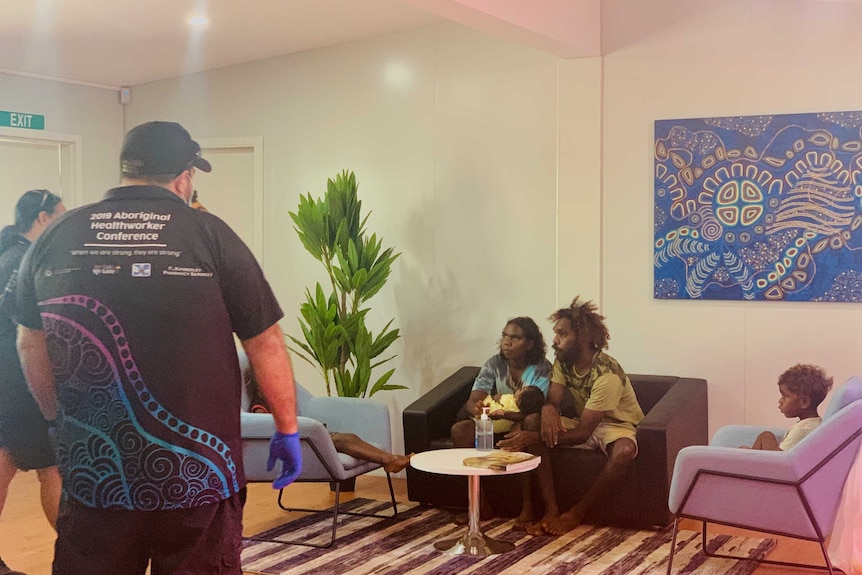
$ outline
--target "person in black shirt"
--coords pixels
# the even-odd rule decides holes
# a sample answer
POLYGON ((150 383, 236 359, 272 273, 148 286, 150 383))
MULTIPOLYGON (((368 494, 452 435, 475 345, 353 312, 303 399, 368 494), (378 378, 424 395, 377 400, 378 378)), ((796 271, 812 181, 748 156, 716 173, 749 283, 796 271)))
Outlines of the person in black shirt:
POLYGON ((183 126, 172 122, 149 122, 131 129, 125 136, 120 158, 121 186, 108 191, 102 201, 68 212, 34 244, 21 265, 17 296, 20 323, 18 345, 25 376, 44 416, 56 420, 53 440, 62 477, 64 498, 58 519, 53 575, 78 574, 144 575, 149 564, 153 574, 240 575, 241 526, 245 490, 240 429, 241 375, 233 334, 240 339, 274 416, 277 431, 270 444, 270 468, 280 460, 284 466, 273 487, 282 488, 299 476, 301 461, 292 367, 278 321, 284 316, 255 258, 239 237, 219 217, 190 207, 195 173, 213 169, 183 126))
MULTIPOLYGON (((4 506, 10 483, 18 470, 36 470, 41 486, 42 507, 50 524, 55 528, 61 491, 61 483, 48 433, 48 423, 41 414, 27 386, 16 349, 17 327, 14 320, 14 302, 18 268, 27 249, 55 219, 66 211, 61 198, 47 190, 35 189, 24 193, 17 202, 15 212, 15 223, 0 230, 0 285, 5 287, 0 297, 0 514, 4 506)), ((0 575, 11 575, 19 572, 12 571, 0 558, 0 575)))

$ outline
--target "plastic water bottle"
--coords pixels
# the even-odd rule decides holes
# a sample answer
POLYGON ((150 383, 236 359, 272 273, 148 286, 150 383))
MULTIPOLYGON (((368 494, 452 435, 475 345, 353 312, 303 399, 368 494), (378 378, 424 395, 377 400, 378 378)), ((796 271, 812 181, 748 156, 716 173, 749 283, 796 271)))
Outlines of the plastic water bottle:
POLYGON ((494 448, 493 444, 494 440, 493 431, 493 422, 489 417, 489 407, 483 407, 481 416, 475 423, 475 449, 481 451, 490 451, 494 448))

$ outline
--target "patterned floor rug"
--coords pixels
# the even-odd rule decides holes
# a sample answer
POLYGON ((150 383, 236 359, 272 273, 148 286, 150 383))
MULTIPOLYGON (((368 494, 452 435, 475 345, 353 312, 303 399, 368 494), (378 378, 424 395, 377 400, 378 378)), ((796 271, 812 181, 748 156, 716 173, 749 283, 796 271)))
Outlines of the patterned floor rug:
MULTIPOLYGON (((438 551, 432 546, 435 541, 458 537, 466 528, 452 524, 450 512, 436 509, 421 509, 412 504, 399 505, 399 515, 391 520, 340 515, 336 543, 328 550, 295 545, 288 546, 244 540, 243 571, 271 575, 446 575, 465 574, 488 575, 544 574, 551 575, 662 575, 666 573, 671 533, 670 528, 660 531, 649 531, 584 525, 563 536, 532 537, 512 530, 512 520, 500 519, 482 523, 486 535, 517 544, 514 551, 485 558, 453 556, 438 551)), ((681 531, 678 536, 673 573, 681 575, 748 575, 757 567, 756 562, 708 558, 701 551, 701 534, 691 531, 681 531)), ((326 544, 331 531, 331 517, 321 513, 304 517, 258 535, 326 544)), ((776 545, 776 540, 734 537, 716 534, 710 536, 709 549, 733 555, 763 557, 776 545)), ((346 510, 372 512, 389 512, 388 503, 358 498, 343 505, 346 510)))

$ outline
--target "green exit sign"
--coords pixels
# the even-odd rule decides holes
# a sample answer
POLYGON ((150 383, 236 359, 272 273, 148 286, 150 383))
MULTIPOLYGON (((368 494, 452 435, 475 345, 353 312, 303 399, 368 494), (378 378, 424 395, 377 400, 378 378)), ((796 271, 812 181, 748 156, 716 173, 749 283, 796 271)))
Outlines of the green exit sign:
POLYGON ((45 130, 45 119, 44 115, 38 115, 25 113, 4 111, 0 111, 0 127, 7 127, 40 130, 45 130))

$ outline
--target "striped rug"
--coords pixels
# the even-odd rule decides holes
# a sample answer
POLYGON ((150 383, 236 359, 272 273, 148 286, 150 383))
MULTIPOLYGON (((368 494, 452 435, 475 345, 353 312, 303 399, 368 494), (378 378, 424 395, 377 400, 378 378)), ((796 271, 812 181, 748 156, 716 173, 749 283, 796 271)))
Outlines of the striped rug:
MULTIPOLYGON (((340 515, 336 543, 327 550, 294 545, 287 546, 244 540, 243 567, 244 572, 272 575, 453 575, 457 574, 500 575, 530 574, 567 575, 665 575, 671 534, 670 528, 660 531, 649 531, 585 525, 561 537, 533 537, 512 530, 512 520, 503 518, 482 523, 486 535, 517 544, 514 551, 485 558, 453 556, 437 551, 433 546, 434 542, 463 535, 465 527, 453 525, 450 512, 437 509, 420 509, 413 503, 399 505, 399 515, 391 520, 340 515)), ((701 535, 692 531, 681 531, 678 536, 674 567, 674 574, 709 575, 749 575, 756 567, 756 562, 707 558, 701 551, 701 535)), ((331 516, 314 513, 258 535, 326 544, 330 536, 331 516)), ((775 546, 776 540, 711 535, 709 545, 711 549, 735 555, 762 557, 775 546)), ((358 498, 343 504, 344 509, 369 512, 389 512, 388 503, 358 498)))

